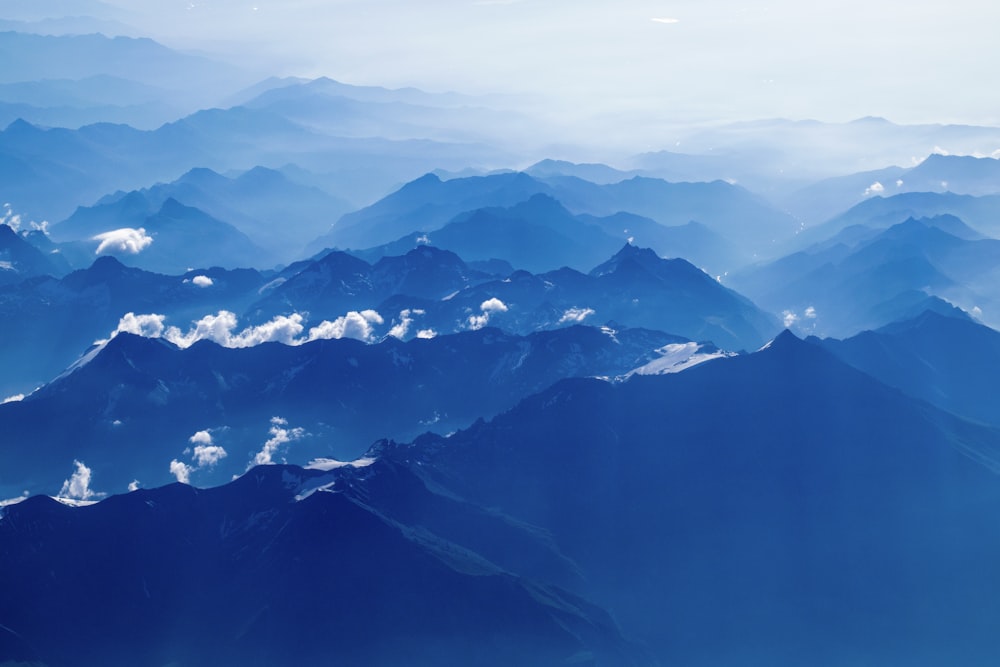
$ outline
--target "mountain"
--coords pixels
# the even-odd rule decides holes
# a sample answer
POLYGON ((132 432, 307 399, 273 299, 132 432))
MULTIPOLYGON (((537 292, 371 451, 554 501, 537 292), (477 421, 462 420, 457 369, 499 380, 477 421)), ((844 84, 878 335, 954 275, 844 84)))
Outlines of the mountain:
POLYGON ((626 632, 648 643, 663 664, 715 665, 737 659, 742 664, 840 664, 855 660, 927 665, 942 663, 985 664, 998 648, 993 626, 1000 617, 1000 579, 988 565, 1000 544, 1000 530, 994 520, 1000 499, 996 476, 1000 431, 969 423, 891 389, 786 332, 755 354, 710 362, 676 375, 634 378, 618 386, 589 379, 565 380, 503 414, 446 437, 429 435, 407 445, 386 444, 377 452, 417 469, 438 488, 550 532, 556 546, 580 566, 590 599, 612 610, 626 632))
POLYGON ((93 206, 78 208, 72 216, 52 227, 51 232, 54 238, 65 240, 92 236, 110 229, 142 226, 145 218, 170 200, 174 200, 231 225, 250 238, 253 243, 269 250, 275 261, 290 261, 297 258, 307 243, 330 227, 333 221, 351 208, 349 204, 316 188, 295 183, 280 172, 262 167, 256 167, 234 178, 228 178, 208 169, 193 169, 171 183, 162 183, 137 191, 116 193, 103 197, 93 206))
POLYGON ((215 434, 209 439, 229 453, 225 459, 191 474, 199 484, 220 483, 245 470, 268 438, 271 416, 288 422, 287 435, 303 428, 279 453, 303 464, 314 458, 355 459, 379 438, 411 439, 430 429, 445 433, 510 408, 522 398, 567 377, 594 376, 615 378, 652 362, 694 364, 713 353, 677 336, 638 329, 608 333, 595 328, 577 326, 520 337, 487 328, 455 335, 401 342, 391 337, 373 346, 348 338, 314 341, 295 346, 270 343, 235 350, 204 339, 182 350, 166 340, 120 333, 76 366, 23 400, 0 406, 4 457, 0 485, 15 494, 25 485, 33 491, 54 493, 74 460, 84 460, 108 487, 121 490, 136 477, 146 484, 162 484, 171 479, 171 460, 189 461, 184 452, 192 435, 203 431, 215 434), (31 452, 19 451, 15 443, 35 442, 31 452), (44 418, 50 414, 62 415, 57 421, 44 418))
POLYGON ((942 299, 973 313, 988 323, 997 322, 996 268, 1000 259, 1000 241, 983 238, 951 215, 918 220, 910 219, 886 229, 849 228, 829 242, 732 276, 728 282, 773 312, 785 312, 790 322, 798 321, 802 330, 828 336, 849 336, 863 330, 877 328, 895 320, 914 317, 932 305, 929 300, 942 299))
POLYGON ((448 142, 487 143, 498 145, 528 147, 539 131, 546 131, 540 121, 508 108, 495 108, 498 98, 477 98, 454 93, 432 94, 412 88, 390 89, 373 86, 354 86, 323 77, 308 81, 285 81, 286 85, 272 87, 241 103, 248 108, 265 110, 327 134, 346 137, 367 137, 378 136, 396 140, 425 139, 448 142))
POLYGON ((1000 376, 1000 333, 973 321, 959 311, 951 315, 928 311, 915 318, 890 324, 874 331, 866 331, 845 340, 827 339, 809 339, 844 361, 887 384, 954 414, 999 428, 1000 420, 996 409, 997 383, 1000 376))
MULTIPOLYGON (((0 603, 4 657, 53 665, 213 664, 342 663, 374 665, 421 664, 452 665, 652 664, 625 641, 606 612, 553 586, 512 574, 472 551, 440 537, 419 525, 395 521, 351 489, 339 489, 352 475, 267 465, 217 489, 202 491, 178 484, 116 496, 88 507, 68 507, 47 497, 36 497, 4 509, 0 527, 3 599, 0 603), (70 623, 60 621, 51 611, 70 607, 87 598, 88 613, 70 623)), ((478 511, 479 524, 516 539, 522 549, 540 542, 525 531, 478 511)), ((407 486, 425 503, 444 504, 457 518, 476 510, 456 501, 436 496, 414 480, 407 486)), ((391 476, 393 468, 365 471, 367 477, 391 476)))
POLYGON ((0 287, 0 365, 4 369, 0 377, 0 392, 4 397, 28 392, 59 374, 96 340, 106 338, 117 326, 126 313, 156 313, 166 316, 167 322, 186 328, 185 323, 222 309, 240 312, 256 295, 265 279, 253 270, 228 271, 218 268, 195 271, 177 276, 165 276, 125 266, 113 256, 98 257, 89 268, 76 271, 61 278, 41 277, 19 284, 0 287))
MULTIPOLYGON (((924 193, 923 197, 907 199, 903 201, 961 201, 967 199, 954 195, 984 196, 1000 194, 997 178, 1000 174, 1000 159, 932 153, 913 167, 890 167, 822 180, 802 189, 789 197, 785 202, 790 209, 810 223, 819 223, 851 208, 884 198, 890 199, 900 195, 924 193), (942 197, 930 197, 931 193, 942 197)), ((907 215, 931 215, 939 213, 951 213, 964 217, 958 210, 914 211, 907 215)))
POLYGON ((125 263, 150 271, 164 273, 182 273, 194 267, 209 266, 224 266, 230 268, 267 267, 275 260, 275 255, 254 244, 248 236, 227 222, 219 220, 199 209, 185 205, 170 196, 159 205, 139 192, 108 205, 83 209, 53 228, 53 237, 69 241, 88 241, 95 254, 113 254, 125 263))
POLYGON ((567 211, 559 202, 547 195, 537 193, 529 199, 508 208, 496 207, 479 209, 457 216, 440 229, 425 237, 436 246, 450 250, 471 261, 501 259, 518 268, 534 272, 542 272, 566 266, 584 271, 606 257, 622 244, 619 240, 567 211))
POLYGON ((658 179, 635 177, 616 183, 600 185, 569 176, 554 176, 541 180, 524 173, 517 172, 446 180, 429 173, 372 205, 344 216, 329 233, 312 244, 314 250, 326 247, 364 248, 389 243, 415 230, 433 233, 461 214, 489 207, 511 207, 541 193, 554 198, 572 213, 604 217, 626 212, 646 217, 666 226, 684 225, 693 220, 703 224, 728 242, 740 245, 748 262, 756 252, 762 255, 772 252, 773 242, 793 236, 799 224, 749 192, 721 181, 710 183, 670 183, 658 179))
POLYGON ((63 273, 63 266, 58 264, 25 239, 11 227, 5 224, 0 224, 0 285, 10 285, 19 283, 31 277, 49 275, 59 275, 63 273))
POLYGON ((204 57, 180 53, 150 39, 125 37, 107 37, 101 34, 71 35, 43 35, 13 32, 0 32, 0 47, 8 56, 0 83, 14 83, 58 79, 80 80, 96 76, 107 76, 166 89, 176 97, 207 104, 213 97, 218 98, 220 90, 234 90, 248 83, 249 75, 234 67, 204 57))
POLYGON ((383 319, 408 317, 414 321, 414 336, 417 329, 443 334, 491 325, 519 335, 581 322, 617 323, 621 326, 665 331, 697 341, 710 341, 727 350, 755 349, 779 328, 774 318, 686 261, 660 259, 653 251, 625 245, 611 262, 589 275, 567 268, 536 274, 519 270, 502 279, 455 264, 455 254, 428 246, 420 246, 406 255, 419 255, 425 268, 408 280, 410 285, 420 285, 435 263, 456 265, 445 280, 434 280, 434 290, 420 292, 418 287, 400 287, 401 281, 373 282, 372 272, 392 258, 384 257, 374 267, 349 254, 333 251, 278 278, 264 291, 264 297, 247 311, 250 321, 262 322, 277 314, 307 313, 310 325, 344 316, 345 312, 374 309, 383 319))
POLYGON ((934 217, 948 215, 957 217, 981 233, 994 237, 1000 236, 1000 227, 997 223, 997 213, 1000 209, 1000 195, 987 195, 977 196, 956 194, 951 192, 913 192, 883 197, 879 196, 869 198, 820 225, 806 229, 800 236, 799 243, 819 242, 851 226, 860 225, 876 228, 885 228, 912 218, 934 217))
POLYGON ((247 170, 257 166, 283 170, 291 163, 299 173, 313 174, 311 185, 322 184, 324 190, 360 206, 380 197, 396 185, 435 168, 457 168, 499 159, 496 150, 479 144, 464 144, 417 140, 395 141, 379 137, 359 138, 328 136, 308 129, 278 115, 261 110, 235 108, 203 110, 152 130, 142 131, 126 126, 101 123, 75 129, 43 129, 19 119, 0 133, 0 195, 28 220, 61 220, 71 215, 77 206, 91 204, 110 192, 140 189, 152 183, 173 181, 179 175, 199 166, 221 173, 247 170))

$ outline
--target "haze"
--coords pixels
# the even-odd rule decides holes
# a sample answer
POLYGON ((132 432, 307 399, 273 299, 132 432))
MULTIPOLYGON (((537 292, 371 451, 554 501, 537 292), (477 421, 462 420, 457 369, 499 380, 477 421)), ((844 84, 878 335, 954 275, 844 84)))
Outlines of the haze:
POLYGON ((948 3, 863 2, 801 3, 785 0, 763 3, 731 0, 658 2, 639 0, 584 2, 565 0, 427 0, 419 3, 394 0, 191 0, 112 0, 121 9, 120 20, 172 46, 227 54, 242 63, 273 73, 313 77, 323 75, 351 83, 482 93, 512 93, 527 95, 555 113, 580 119, 612 113, 617 124, 627 115, 639 124, 771 117, 844 121, 873 114, 901 123, 940 122, 995 124, 1000 121, 1000 90, 989 84, 1000 61, 994 28, 1000 20, 1000 5, 964 0, 948 3))

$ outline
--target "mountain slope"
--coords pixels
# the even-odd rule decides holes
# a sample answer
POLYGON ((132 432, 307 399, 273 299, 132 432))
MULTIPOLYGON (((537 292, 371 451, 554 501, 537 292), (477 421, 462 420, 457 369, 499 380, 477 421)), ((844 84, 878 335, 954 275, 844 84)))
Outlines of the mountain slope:
POLYGON ((1000 617, 1000 579, 988 565, 1000 544, 1000 530, 993 519, 1000 504, 996 473, 1000 452, 1000 432, 963 421, 894 391, 786 332, 757 354, 707 363, 678 375, 636 378, 617 386, 589 380, 566 380, 493 420, 445 438, 431 436, 386 450, 457 495, 550 530, 558 548, 579 563, 595 600, 613 609, 622 626, 650 643, 665 664, 714 665, 722 663, 838 665, 850 660, 930 665, 944 661, 984 665, 999 647, 991 627, 1000 617))
POLYGON ((331 663, 381 665, 415 664, 550 665, 587 658, 587 664, 638 664, 635 651, 625 643, 607 615, 578 598, 509 574, 482 558, 419 528, 398 523, 349 494, 324 489, 295 498, 305 485, 325 482, 315 471, 264 466, 221 488, 204 491, 178 485, 113 497, 91 507, 71 508, 41 496, 3 510, 0 528, 3 597, 0 614, 4 630, 22 641, 19 657, 52 665, 219 664, 331 663), (88 612, 69 624, 55 610, 71 608, 86 598, 88 612))

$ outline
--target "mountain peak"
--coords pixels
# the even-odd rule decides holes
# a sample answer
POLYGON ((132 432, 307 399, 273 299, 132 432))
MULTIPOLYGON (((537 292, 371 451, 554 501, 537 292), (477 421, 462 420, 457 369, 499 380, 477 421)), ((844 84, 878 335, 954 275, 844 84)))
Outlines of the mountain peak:
POLYGON ((799 349, 806 343, 786 328, 769 342, 762 347, 759 351, 767 350, 780 352, 799 349))

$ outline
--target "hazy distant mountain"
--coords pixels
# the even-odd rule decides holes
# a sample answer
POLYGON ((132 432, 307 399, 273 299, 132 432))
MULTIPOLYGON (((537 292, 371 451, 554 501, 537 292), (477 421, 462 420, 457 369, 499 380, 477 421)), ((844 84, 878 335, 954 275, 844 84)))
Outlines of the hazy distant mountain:
POLYGON ((318 340, 295 346, 269 343, 235 350, 205 340, 183 350, 164 340, 120 333, 76 368, 19 402, 0 407, 5 463, 0 469, 0 486, 16 496, 25 484, 33 492, 55 493, 74 459, 87 461, 97 478, 110 488, 122 491, 133 478, 155 486, 172 480, 171 460, 194 464, 184 453, 193 434, 204 430, 215 434, 213 442, 227 451, 226 459, 191 474, 199 485, 219 484, 244 471, 269 437, 270 417, 280 417, 304 432, 280 451, 280 457, 304 464, 315 457, 354 460, 379 438, 411 439, 429 430, 446 433, 512 407, 521 399, 567 377, 599 376, 613 378, 663 358, 666 353, 706 354, 685 339, 659 332, 624 329, 613 334, 594 328, 577 326, 519 337, 488 328, 455 335, 401 342, 391 337, 374 346, 350 339, 318 340), (17 451, 18 442, 33 442, 32 452, 17 451), (59 420, 44 419, 45 414, 60 414, 59 420))
MULTIPOLYGON (((714 162, 724 165, 714 178, 730 178, 776 202, 795 201, 806 206, 787 204, 792 212, 811 220, 824 219, 838 211, 829 211, 819 218, 808 217, 808 197, 789 199, 789 195, 818 180, 884 169, 891 165, 911 166, 930 155, 946 151, 955 155, 991 155, 1000 145, 1000 128, 941 124, 907 125, 893 123, 883 118, 868 117, 845 123, 828 123, 812 120, 765 119, 725 124, 708 124, 676 129, 664 137, 671 150, 685 155, 668 157, 667 164, 682 158, 686 161, 698 158, 710 169, 714 162)), ((657 155, 639 157, 634 166, 655 172, 657 155)), ((860 197, 872 181, 860 185, 854 196, 860 197)), ((676 175, 667 172, 664 177, 676 179, 676 175)), ((883 180, 882 184, 889 190, 892 184, 883 180)), ((838 210, 843 210, 854 202, 847 202, 838 210)))
POLYGON ((371 86, 355 86, 322 77, 308 81, 287 81, 285 85, 271 87, 241 104, 249 108, 266 110, 328 134, 347 137, 381 137, 393 139, 429 139, 442 141, 487 142, 510 147, 544 131, 538 119, 529 119, 519 112, 491 107, 497 100, 450 93, 429 93, 413 88, 393 89, 371 86))
MULTIPOLYGON (((161 183, 138 191, 117 193, 103 197, 94 206, 78 208, 68 219, 53 226, 51 232, 55 239, 87 238, 110 229, 142 226, 145 217, 172 199, 203 212, 234 227, 257 245, 268 250, 267 258, 274 263, 291 261, 298 258, 307 243, 326 230, 341 215, 350 209, 350 205, 316 188, 296 184, 280 172, 258 166, 234 178, 228 178, 208 169, 193 169, 171 183, 161 183)), ((215 262, 226 264, 226 260, 220 258, 215 262)))
POLYGON ((76 127, 99 122, 122 123, 150 129, 184 114, 184 106, 172 103, 169 91, 134 81, 107 75, 99 74, 81 79, 49 79, 0 84, 0 126, 6 126, 20 118, 32 123, 45 126, 76 127))
POLYGON ((344 216, 328 235, 317 240, 312 246, 316 250, 325 247, 369 247, 391 242, 413 231, 434 232, 459 214, 487 207, 510 207, 538 194, 546 194, 556 199, 571 212, 606 217, 623 211, 647 217, 667 226, 684 225, 693 220, 703 224, 726 241, 740 245, 749 261, 755 253, 771 253, 775 241, 791 237, 799 226, 790 217, 774 209, 750 192, 723 182, 705 183, 669 183, 656 179, 636 177, 609 185, 599 185, 570 176, 552 176, 543 181, 523 173, 506 173, 488 176, 461 178, 444 181, 432 174, 426 175, 370 206, 344 216))
MULTIPOLYGON (((793 212, 814 225, 824 221, 856 205, 862 206, 883 197, 889 198, 906 193, 937 193, 952 199, 955 194, 979 196, 1000 194, 1000 159, 968 156, 951 156, 932 153, 914 167, 890 167, 827 179, 811 185, 783 200, 793 212)), ((935 212, 947 212, 962 216, 959 211, 941 210, 935 212)), ((933 214, 929 211, 921 215, 933 214)))
POLYGON ((275 253, 253 243, 249 237, 229 223, 217 219, 197 208, 185 205, 168 195, 160 204, 157 196, 134 192, 108 204, 78 209, 73 216, 53 227, 51 236, 58 241, 89 241, 94 253, 114 255, 125 264, 164 274, 182 273, 195 267, 218 266, 229 268, 269 267, 279 259, 275 253))
POLYGON ((182 99, 206 102, 213 96, 218 99, 222 94, 248 84, 250 76, 234 67, 202 56, 182 54, 147 38, 109 37, 99 34, 75 35, 42 35, 11 32, 1 32, 0 46, 7 55, 0 83, 29 82, 50 79, 66 79, 77 80, 97 76, 110 76, 169 90, 182 99))
POLYGON ((956 194, 951 192, 910 192, 884 197, 880 196, 868 198, 822 224, 805 229, 796 240, 799 245, 823 241, 841 230, 853 225, 864 225, 871 228, 885 228, 912 218, 927 218, 939 216, 955 216, 983 234, 996 238, 1000 236, 1000 195, 987 195, 977 196, 956 194))
MULTIPOLYGON (((55 221, 68 217, 79 205, 90 205, 109 192, 134 190, 159 182, 170 182, 195 167, 205 167, 217 172, 244 171, 259 165, 277 170, 293 163, 302 173, 311 174, 324 190, 363 205, 383 195, 393 187, 433 168, 464 166, 498 158, 495 150, 479 145, 446 143, 424 140, 396 141, 380 138, 347 138, 326 136, 309 130, 282 117, 262 111, 239 107, 201 111, 148 132, 120 125, 96 124, 75 130, 57 129, 44 130, 22 121, 13 123, 0 133, 0 198, 11 203, 26 219, 55 221)), ((411 231, 411 226, 392 238, 411 231)))
POLYGON ((865 329, 877 328, 895 320, 915 317, 942 298, 973 313, 987 323, 999 321, 1000 305, 996 284, 1000 255, 1000 241, 983 238, 954 217, 942 216, 937 218, 911 219, 886 229, 849 228, 829 242, 731 277, 730 284, 773 312, 784 312, 801 330, 827 336, 849 336, 865 329))
MULTIPOLYGON (((579 164, 563 160, 546 159, 538 162, 522 171, 541 180, 558 176, 570 176, 582 179, 597 184, 613 184, 641 174, 634 171, 623 171, 604 164, 596 163, 579 164)), ((675 179, 678 180, 696 180, 689 177, 688 179, 675 179)), ((696 179, 700 180, 715 180, 713 179, 696 179)))
POLYGON ((988 567, 967 567, 964 563, 988 563, 1000 545, 1000 530, 994 520, 1000 497, 992 464, 1000 448, 1000 431, 965 422, 889 388, 786 332, 757 354, 707 363, 674 376, 634 379, 618 386, 591 380, 566 380, 490 421, 446 437, 427 436, 409 445, 384 447, 383 454, 409 463, 445 490, 549 531, 558 548, 579 564, 594 600, 613 609, 624 630, 649 643, 663 664, 716 665, 735 654, 753 664, 791 664, 815 660, 817 646, 823 646, 823 665, 869 657, 922 665, 939 660, 972 664, 989 660, 998 647, 992 627, 1000 617, 1000 578, 988 567), (914 607, 910 596, 916 589, 923 603, 914 607))
POLYGON ((652 664, 641 652, 625 642, 608 613, 556 587, 518 576, 469 549, 432 533, 417 519, 411 525, 389 517, 363 493, 340 485, 366 486, 365 475, 376 490, 391 476, 403 492, 453 516, 462 528, 473 521, 527 553, 546 555, 544 542, 529 532, 458 500, 435 495, 409 472, 383 464, 352 481, 350 472, 322 472, 282 466, 259 468, 223 487, 203 492, 180 484, 116 496, 89 508, 72 508, 41 496, 4 510, 0 529, 3 597, 0 606, 3 657, 54 665, 125 665, 173 662, 191 665, 307 663, 478 665, 565 665, 583 655, 594 665, 652 664), (54 620, 52 612, 93 596, 86 613, 71 624, 54 620))
POLYGON ((58 265, 29 242, 25 240, 10 227, 4 224, 0 224, 0 285, 10 285, 18 283, 35 276, 52 275, 61 275, 63 266, 58 265))
POLYGON ((217 268, 200 270, 178 276, 166 276, 126 267, 112 256, 99 257, 88 269, 76 271, 61 279, 41 278, 0 288, 0 368, 0 398, 29 391, 59 374, 96 340, 107 337, 118 325, 120 318, 128 312, 165 314, 169 323, 186 328, 189 322, 224 308, 239 313, 256 295, 256 291, 264 282, 259 273, 249 270, 228 271, 217 268), (191 279, 200 275, 210 280, 195 282, 191 279))

